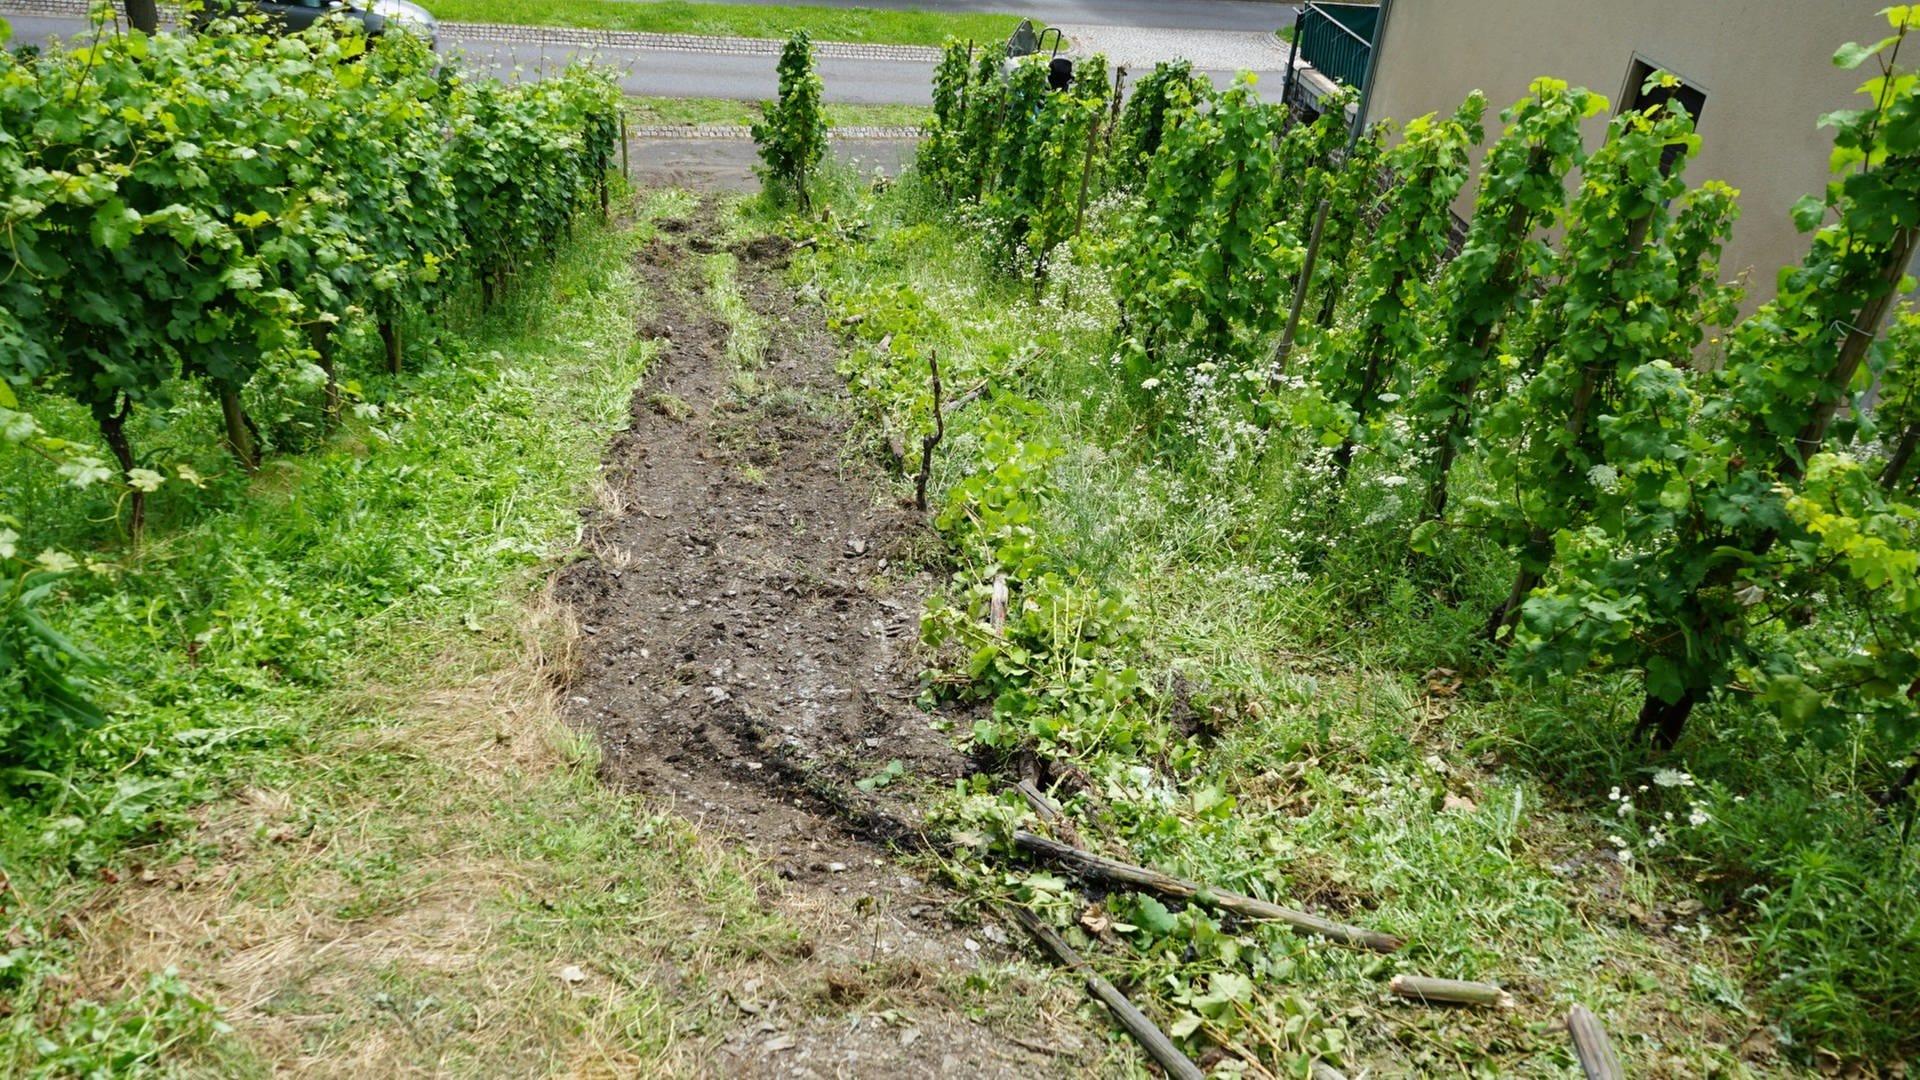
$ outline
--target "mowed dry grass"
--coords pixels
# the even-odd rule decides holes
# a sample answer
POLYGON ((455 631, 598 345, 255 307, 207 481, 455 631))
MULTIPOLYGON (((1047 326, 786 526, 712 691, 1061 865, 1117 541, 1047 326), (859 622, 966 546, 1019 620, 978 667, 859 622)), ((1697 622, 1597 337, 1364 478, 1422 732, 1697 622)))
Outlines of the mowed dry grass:
POLYGON ((214 1047, 220 1070, 313 1076, 693 1073, 698 1051, 676 1035, 669 988, 705 982, 719 961, 792 945, 796 935, 766 910, 753 884, 759 870, 738 853, 599 785, 591 744, 561 722, 556 707, 577 631, 565 609, 541 597, 495 633, 457 637, 417 670, 431 685, 369 685, 342 698, 342 728, 317 735, 277 785, 247 786, 230 799, 201 809, 191 857, 137 871, 98 893, 79 920, 74 996, 106 1000, 134 990, 150 972, 176 968, 196 993, 220 1004, 233 1031, 214 1047))

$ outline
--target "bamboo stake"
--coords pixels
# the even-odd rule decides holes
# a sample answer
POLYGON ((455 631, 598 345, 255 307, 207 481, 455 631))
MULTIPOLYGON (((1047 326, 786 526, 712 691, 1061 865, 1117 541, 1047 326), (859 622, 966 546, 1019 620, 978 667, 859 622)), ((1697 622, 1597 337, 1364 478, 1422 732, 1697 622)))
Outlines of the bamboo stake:
POLYGON ((1574 1046, 1575 1053, 1588 1080, 1624 1080, 1625 1074, 1607 1035, 1596 1016, 1582 1005, 1575 1004, 1569 1012, 1567 1024, 1574 1046))
POLYGON ((1516 1003, 1511 995, 1497 985, 1481 982, 1432 978, 1405 974, 1394 976, 1389 985, 1390 992, 1418 1001, 1514 1008, 1516 1003))
POLYGON ((1113 985, 1093 971, 1069 944, 1027 909, 1017 905, 1009 905, 1009 909, 1022 926, 1048 950, 1060 964, 1071 969, 1083 978, 1088 992, 1108 1008, 1118 1022, 1140 1043, 1142 1047, 1170 1076, 1183 1080, 1204 1080, 1205 1074, 1172 1043, 1171 1039, 1143 1014, 1113 985))
POLYGON ((1136 887, 1256 919, 1275 921, 1345 944, 1386 953, 1398 951, 1405 943, 1398 937, 1340 923, 1221 889, 1192 882, 1146 868, 1110 859, 1029 833, 1015 832, 1015 847, 1100 880, 1136 887))

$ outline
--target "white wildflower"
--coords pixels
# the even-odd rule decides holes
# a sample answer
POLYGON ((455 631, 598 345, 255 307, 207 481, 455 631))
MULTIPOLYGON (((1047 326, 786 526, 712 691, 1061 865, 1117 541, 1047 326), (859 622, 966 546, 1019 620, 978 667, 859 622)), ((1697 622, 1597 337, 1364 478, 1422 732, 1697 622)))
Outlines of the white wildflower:
POLYGON ((13 558, 17 553, 17 543, 19 536, 14 530, 6 528, 0 528, 0 559, 13 558))
POLYGON ((1654 784, 1664 788, 1680 787, 1693 785, 1693 779, 1689 774, 1676 770, 1663 768, 1657 771, 1653 777, 1654 784))
POLYGON ((1595 488, 1605 492, 1610 492, 1614 490, 1619 480, 1618 470, 1607 464, 1598 464, 1589 469, 1587 476, 1589 481, 1595 488))
POLYGON ((1710 816, 1701 804, 1694 803, 1688 817, 1688 821, 1691 826, 1698 827, 1711 820, 1710 816))
POLYGON ((1616 813, 1618 817, 1624 819, 1630 816, 1633 811, 1632 801, 1623 799, 1616 808, 1616 813))

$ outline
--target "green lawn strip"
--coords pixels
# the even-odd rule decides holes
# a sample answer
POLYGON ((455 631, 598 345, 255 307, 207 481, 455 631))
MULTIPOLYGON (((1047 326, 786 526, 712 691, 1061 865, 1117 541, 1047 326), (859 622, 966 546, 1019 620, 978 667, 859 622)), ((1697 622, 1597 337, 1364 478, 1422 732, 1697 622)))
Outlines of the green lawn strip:
MULTIPOLYGON (((630 123, 645 125, 704 126, 745 126, 761 121, 761 103, 712 98, 633 97, 628 99, 630 123)), ((931 118, 931 107, 910 105, 827 103, 824 107, 830 127, 921 127, 931 118)))
POLYGON ((805 30, 816 41, 939 46, 949 37, 982 42, 1004 42, 1020 21, 1016 15, 971 15, 886 11, 858 8, 669 2, 624 2, 620 0, 552 0, 534 5, 510 0, 427 0, 425 6, 441 20, 716 36, 783 38, 795 30, 805 30))
MULTIPOLYGON (((140 433, 158 461, 193 461, 209 485, 155 498, 145 548, 131 556, 112 534, 110 510, 62 488, 46 463, 19 453, 0 460, 0 496, 76 551, 90 533, 98 571, 75 574, 45 616, 112 666, 94 674, 113 718, 88 737, 69 773, 13 788, 0 815, 0 1073, 100 1076, 183 1066, 248 1076, 325 1060, 387 1071, 552 1072, 589 1060, 642 1072, 681 1058, 674 1010, 694 1006, 714 957, 749 958, 785 948, 790 935, 761 910, 747 864, 597 783, 594 747, 567 731, 550 709, 552 667, 566 640, 529 600, 574 541, 608 438, 627 421, 630 396, 653 350, 636 339, 632 255, 658 213, 685 212, 685 202, 654 197, 631 229, 583 222, 552 268, 529 267, 493 312, 445 312, 453 328, 434 337, 416 324, 404 376, 380 373, 377 337, 348 335, 342 374, 353 404, 344 431, 304 452, 282 450, 251 480, 224 463, 203 401, 150 410, 140 433), (275 964, 224 966, 240 948, 290 943, 275 964), (681 993, 663 1000, 651 971, 678 970, 681 993), (216 1010, 246 1004, 230 1035, 216 1010)), ((266 433, 284 447, 310 437, 313 404, 288 395, 252 403, 266 433)), ((86 417, 50 407, 35 412, 76 438, 92 439, 86 417)))
MULTIPOLYGON (((935 463, 934 492, 983 483, 998 497, 1020 488, 1037 467, 1050 479, 1031 519, 1038 563, 1065 576, 1056 587, 1019 579, 1005 640, 972 657, 974 664, 1063 665, 1042 694, 1072 711, 1029 714, 1043 749, 1084 769, 1096 791, 1066 804, 1085 836, 1172 872, 1407 937, 1408 948, 1390 957, 1333 949, 1269 927, 1229 927, 1199 911, 1116 892, 1088 911, 1072 875, 1026 869, 990 844, 1023 810, 984 778, 948 811, 958 836, 984 846, 954 866, 986 895, 1012 893, 1049 912, 1197 1054, 1214 1044, 1288 1072, 1320 1052, 1377 1072, 1561 1075, 1573 1062, 1560 1020, 1575 1001, 1595 1008, 1635 1067, 1691 1075, 1746 1070, 1737 1046, 1762 1023, 1743 990, 1750 955, 1719 922, 1707 927, 1690 879, 1697 862, 1627 865, 1615 856, 1615 835, 1651 852, 1606 802, 1592 806, 1589 774, 1569 799, 1506 753, 1540 711, 1600 716, 1617 707, 1609 687, 1436 694, 1405 668, 1457 636, 1457 622, 1416 591, 1373 619, 1355 619, 1343 593, 1301 573, 1285 552, 1271 508, 1303 449, 1262 457, 1223 447, 1196 473, 1165 465, 1138 436, 1148 419, 1112 392, 1110 310, 1097 269, 1057 262, 1042 296, 996 271, 983 243, 940 222, 910 183, 839 214, 873 229, 802 262, 838 317, 859 316, 848 378, 878 434, 917 436, 927 426, 926 355, 937 349, 949 396, 985 380, 1030 402, 987 396, 951 416, 935 463), (1495 980, 1521 999, 1516 1013, 1424 1009, 1388 1001, 1384 984, 1395 972, 1495 980), (1140 704, 1108 710, 1088 688, 1123 658, 1163 690, 1140 704), (1131 655, 1108 662, 1097 645, 1068 660, 1045 640, 1078 642, 1117 619, 1131 655), (1007 440, 1055 445, 1062 455, 1038 467, 1007 440), (1125 601, 1135 618, 1102 613, 1101 596, 1125 601), (1040 637, 1015 626, 1038 600, 1040 637), (1081 930, 1102 925, 1105 943, 1081 930)), ((951 601, 985 619, 987 587, 963 548, 951 601)), ((1686 812, 1686 800, 1652 792, 1642 806, 1686 812)), ((947 657, 963 669, 972 643, 947 657)))

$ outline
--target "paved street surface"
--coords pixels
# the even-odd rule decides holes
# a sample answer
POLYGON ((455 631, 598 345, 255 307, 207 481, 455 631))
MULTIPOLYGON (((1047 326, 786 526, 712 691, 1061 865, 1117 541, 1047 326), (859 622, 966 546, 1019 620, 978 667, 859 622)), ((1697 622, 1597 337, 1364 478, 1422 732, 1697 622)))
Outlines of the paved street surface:
POLYGON ((1271 32, 1293 22, 1296 5, 1289 3, 1270 3, 1247 0, 773 0, 778 3, 843 8, 859 7, 892 10, 920 10, 947 13, 1012 14, 1028 17, 1039 23, 1271 32))
MULTIPOLYGON (((634 95, 765 100, 778 93, 772 45, 740 39, 669 39, 659 36, 444 23, 439 48, 448 56, 463 56, 478 69, 502 77, 537 77, 541 71, 588 58, 613 68, 624 91, 634 95)), ((1271 100, 1279 96, 1286 53, 1267 36, 1237 32, 1170 33, 1108 28, 1080 28, 1074 52, 1106 51, 1113 62, 1128 64, 1136 80, 1155 60, 1183 52, 1222 85, 1241 67, 1266 73, 1259 90, 1271 100)), ((817 62, 827 100, 841 104, 931 104, 932 53, 924 49, 864 46, 838 50, 824 46, 817 62)), ((8 15, 6 0, 0 0, 0 12, 14 27, 14 45, 45 45, 52 37, 74 38, 89 32, 84 20, 72 16, 8 15)), ((1225 6, 1270 7, 1229 1, 1225 6)))

